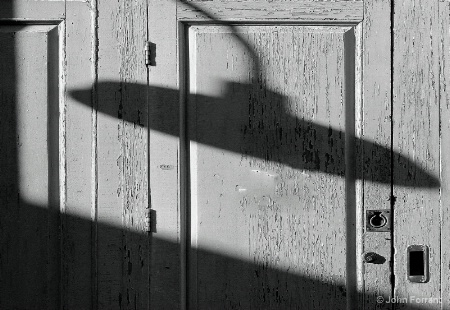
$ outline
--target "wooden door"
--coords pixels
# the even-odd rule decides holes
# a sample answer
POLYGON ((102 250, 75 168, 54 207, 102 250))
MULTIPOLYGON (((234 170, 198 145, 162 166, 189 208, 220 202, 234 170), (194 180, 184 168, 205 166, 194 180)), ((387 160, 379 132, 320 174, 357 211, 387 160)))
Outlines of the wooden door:
MULTIPOLYGON (((390 258, 390 233, 363 236, 362 208, 389 207, 390 187, 390 122, 383 122, 390 113, 389 23, 373 28, 363 27, 364 23, 371 25, 371 15, 389 22, 389 6, 385 3, 367 3, 365 19, 363 2, 302 2, 294 3, 228 2, 203 2, 171 3, 154 1, 155 13, 150 16, 149 38, 157 45, 156 65, 150 69, 150 141, 152 208, 156 210, 158 232, 154 234, 153 269, 157 270, 150 287, 157 293, 172 276, 182 275, 181 305, 194 309, 218 308, 269 309, 338 309, 375 302, 372 296, 357 293, 363 286, 363 268, 360 256, 366 246, 390 258), (161 249, 179 238, 181 242, 181 266, 163 272, 161 249), (377 64, 379 75, 363 75, 362 66, 369 70, 377 64), (362 84, 378 86, 379 92, 362 92, 362 84), (162 20, 156 12, 166 12, 162 20), (164 88, 176 90, 171 93, 164 92, 164 88), (370 48, 373 54, 362 52, 370 48), (164 167, 179 167, 169 171, 164 167), (371 34, 386 33, 385 37, 371 34)), ((373 295, 388 295, 391 289, 388 264, 370 266, 364 273, 370 276, 364 286, 373 295)), ((161 306, 176 299, 177 292, 170 296, 166 293, 152 296, 151 301, 161 306)))
MULTIPOLYGON (((73 213, 83 218, 83 198, 74 198, 73 194, 81 189, 73 185, 79 179, 72 176, 72 160, 90 149, 81 147, 78 154, 70 153, 74 142, 81 132, 72 131, 70 120, 74 111, 71 98, 65 98, 65 87, 79 87, 81 83, 90 83, 89 41, 83 41, 87 31, 75 27, 89 20, 89 12, 81 2, 73 2, 66 4, 62 1, 2 1, 0 8, 0 86, 1 110, 0 205, 0 309, 58 309, 63 306, 86 305, 83 301, 90 300, 91 288, 86 278, 90 279, 89 257, 77 254, 90 249, 90 243, 74 230, 73 221, 60 215, 73 213), (76 246, 70 245, 69 237, 80 237, 76 246), (70 248, 72 253, 64 252, 63 248, 70 248), (72 133, 68 136, 67 129, 72 133)), ((77 176, 82 176, 83 169, 77 171, 77 176)))
POLYGON ((394 303, 409 309, 449 309, 448 182, 448 98, 449 2, 433 0, 295 1, 182 1, 168 0, 110 1, 46 1, 14 0, 0 4, 0 136, 0 308, 11 309, 148 309, 298 309, 391 309, 394 303), (408 281, 407 248, 411 245, 427 245, 429 250, 429 278, 425 284, 408 281), (366 228, 366 212, 380 209, 391 211, 391 231, 373 233, 366 228), (150 67, 145 67, 145 41, 151 40, 150 67), (376 262, 364 262, 364 253, 377 253, 376 262))
POLYGON ((144 43, 147 38, 147 1, 119 2, 10 0, 0 4, 0 110, 2 115, 0 119, 0 309, 83 309, 148 308, 149 282, 148 190, 147 123, 147 68, 144 61, 144 43), (108 77, 112 83, 104 83, 108 77))
POLYGON ((152 241, 151 304, 161 307, 271 309, 390 309, 394 303, 402 303, 413 309, 434 309, 449 301, 426 303, 422 297, 440 298, 448 271, 441 257, 448 250, 440 236, 448 225, 445 220, 446 203, 438 196, 443 193, 445 161, 439 164, 440 152, 446 146, 444 130, 437 125, 446 112, 444 58, 448 39, 448 3, 425 5, 423 1, 253 2, 192 1, 179 3, 154 0, 150 2, 149 37, 156 46, 156 58, 149 74, 150 180, 152 207, 156 213, 156 229, 152 241), (430 277, 426 283, 413 283, 408 280, 407 249, 409 245, 427 245, 430 251, 430 277), (386 210, 392 230, 372 232, 367 225, 368 211, 386 210), (376 253, 376 260, 369 262, 363 261, 365 253, 376 253), (174 288, 181 274, 181 293, 174 288), (417 30, 420 36, 412 36, 411 29, 417 30), (180 295, 181 306, 175 302, 180 295), (431 40, 425 34, 434 33, 431 40))

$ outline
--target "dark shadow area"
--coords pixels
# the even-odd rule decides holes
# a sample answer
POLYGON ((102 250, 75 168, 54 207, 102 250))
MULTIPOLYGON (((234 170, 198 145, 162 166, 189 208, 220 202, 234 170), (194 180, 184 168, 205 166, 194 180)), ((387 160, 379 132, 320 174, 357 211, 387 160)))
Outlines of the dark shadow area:
MULTIPOLYGON (((340 283, 328 283, 300 275, 290 273, 286 270, 275 269, 266 262, 244 261, 205 250, 200 250, 196 252, 199 263, 199 273, 207 276, 205 281, 198 281, 198 291, 204 296, 215 296, 214 299, 198 300, 199 309, 256 309, 315 309, 320 310, 325 309, 342 310, 346 309, 346 288, 340 283)), ((14 268, 15 272, 24 274, 21 283, 14 286, 2 286, 2 309, 49 309, 41 302, 34 307, 27 307, 30 301, 23 298, 15 298, 18 292, 29 288, 29 282, 35 282, 41 277, 46 278, 39 266, 34 265, 42 261, 42 253, 35 251, 36 257, 21 257, 20 244, 16 243, 17 252, 11 255, 7 260, 16 260, 14 268)), ((158 238, 158 234, 151 235, 134 233, 103 223, 98 223, 98 235, 108 235, 108 238, 118 239, 127 234, 131 238, 147 240, 151 245, 157 242, 159 247, 164 248, 169 257, 179 257, 180 250, 178 243, 158 238)), ((23 201, 17 200, 19 210, 37 225, 45 226, 48 220, 52 215, 41 205, 28 204, 23 201)), ((10 223, 20 228, 21 234, 16 237, 24 242, 28 240, 35 241, 40 232, 34 230, 25 223, 19 223, 17 216, 11 216, 10 223)), ((77 227, 80 232, 90 233, 91 221, 73 216, 65 215, 65 222, 72 227, 77 227)), ((125 291, 116 309, 126 309, 139 290, 136 286, 135 290, 125 291)), ((148 266, 137 265, 123 265, 121 277, 127 277, 130 273, 140 269, 144 270, 148 266)), ((160 298, 169 298, 175 294, 179 294, 179 287, 172 287, 159 294, 160 298)), ((399 304, 397 309, 403 309, 416 310, 425 309, 418 305, 399 304)), ((160 303, 168 305, 165 309, 176 309, 178 304, 179 300, 168 300, 160 303)), ((80 276, 71 280, 80 284, 87 283, 91 279, 80 276)), ((366 305, 364 310, 378 309, 377 304, 366 305)), ((86 309, 85 304, 74 304, 74 309, 86 309)), ((44 293, 40 290, 29 294, 38 295, 44 293)), ((177 268, 169 264, 164 268, 177 268)), ((74 236, 72 242, 76 242, 78 236, 74 236)), ((117 251, 121 251, 121 245, 117 245, 117 251)), ((12 229, 8 228, 6 232, 13 233, 12 229)), ((6 220, 2 216, 2 224, 6 220)), ((80 235, 80 241, 85 237, 80 235)), ((103 262, 108 265, 113 262, 103 262)), ((65 254, 70 257, 70 252, 65 254)), ((364 298, 360 295, 356 298, 364 298)), ((100 304, 99 309, 103 309, 100 304)), ((3 263, 2 268, 6 267, 3 263)))
MULTIPOLYGON (((261 145, 274 152, 278 162, 300 169, 314 170, 341 176, 344 172, 344 143, 345 136, 344 132, 292 117, 283 110, 283 98, 279 94, 265 90, 265 101, 251 97, 246 98, 236 97, 232 94, 250 94, 254 92, 251 85, 227 84, 228 95, 222 98, 195 97, 196 103, 208 115, 214 114, 218 117, 207 123, 198 131, 206 134, 197 136, 197 142, 238 153, 265 158, 258 150, 261 145), (237 147, 227 140, 218 141, 215 136, 225 120, 228 128, 246 142, 237 147), (263 112, 259 109, 269 104, 278 108, 269 112, 273 115, 273 123, 262 123, 259 117, 263 112), (290 127, 280 129, 276 125, 282 117, 290 127), (234 120, 242 121, 241 117, 247 122, 246 126, 235 128, 234 120), (292 148, 298 148, 298 154, 288 155, 292 148), (327 156, 335 158, 330 165, 327 156), (304 142, 314 140, 315 144, 304 142)), ((46 257, 51 257, 52 253, 46 252, 47 247, 41 247, 53 236, 58 235, 58 226, 53 224, 54 216, 47 205, 29 204, 20 199, 18 170, 15 103, 8 91, 14 84, 2 85, 1 94, 2 106, 1 131, 1 218, 2 257, 1 262, 2 299, 0 303, 3 309, 46 309, 49 296, 46 284, 52 267, 46 257), (23 291, 31 292, 28 300, 23 298, 23 291), (30 308, 31 300, 37 307, 30 308)), ((201 267, 199 274, 209 275, 201 278, 208 281, 198 283, 198 289, 202 296, 215 296, 214 299, 199 300, 199 309, 346 309, 346 289, 342 284, 328 283, 274 268, 264 262, 246 262, 212 252, 199 250, 197 254, 201 267)), ((125 234, 135 240, 143 239, 164 249, 169 257, 179 257, 180 249, 177 243, 157 238, 157 233, 151 240, 150 235, 141 235, 103 223, 97 223, 98 236, 107 235, 110 240, 121 240, 125 234)), ((85 240, 84 234, 91 234, 91 221, 65 214, 64 223, 80 233, 79 240, 85 240)), ((390 158, 390 150, 362 140, 363 146, 390 158)), ((132 300, 134 292, 129 291, 119 298, 123 307, 132 300)), ((147 267, 128 265, 122 269, 123 277, 136 268, 147 267)), ((120 86, 141 91, 145 85, 124 84, 120 86)), ((90 279, 80 277, 71 280, 89 284, 90 279)), ((389 183, 381 173, 374 181, 389 183)), ((102 257, 101 264, 116 264, 106 257, 102 257)), ((67 242, 76 244, 78 236, 74 235, 67 242)), ((153 89, 157 92, 168 93, 176 90, 153 89)), ((76 98, 90 89, 72 93, 76 98)), ((422 309, 417 306, 407 305, 403 309, 422 309)), ((406 165, 416 167, 409 160, 404 159, 406 165)), ((173 305, 179 301, 167 300, 167 304, 173 305)), ((376 309, 376 305, 368 305, 365 309, 376 309)), ((123 119, 127 120, 131 115, 122 114, 123 119)), ((389 168, 377 163, 387 172, 389 168)), ((167 290, 178 291, 178 286, 167 290)), ((50 303, 59 303, 52 299, 50 294, 50 303)), ((66 252, 65 257, 70 259, 70 253, 66 252)), ((117 251, 123 250, 118 243, 117 251)), ((172 136, 178 133, 168 131, 172 136)), ((428 177, 424 171, 422 178, 428 177)), ((66 249, 72 248, 67 244, 66 249)))
MULTIPOLYGON (((35 309, 58 308, 60 303, 59 295, 60 271, 60 234, 58 154, 59 143, 58 118, 58 105, 53 104, 58 99, 58 88, 59 68, 51 65, 58 62, 58 35, 56 29, 50 31, 44 45, 40 47, 40 52, 46 55, 48 63, 38 63, 31 53, 23 53, 25 49, 43 37, 38 35, 32 38, 22 31, 26 26, 12 22, 0 21, 0 71, 2 75, 0 79, 0 294, 0 309, 35 309), (47 92, 48 102, 33 102, 32 87, 40 87, 39 83, 35 83, 31 88, 25 84, 27 67, 31 63, 35 65, 43 65, 49 80, 47 92), (38 210, 32 211, 22 200, 23 196, 34 192, 47 204, 39 205, 38 210), (40 141, 31 141, 30 136, 30 128, 39 129, 48 128, 38 135, 40 141), (18 56, 17 46, 21 46, 23 63, 18 65, 15 60, 18 56), (18 102, 27 96, 27 106, 18 106, 18 102), (17 85, 20 78, 22 85, 22 93, 18 92, 17 85), (41 176, 43 171, 47 179, 36 179, 36 175, 41 176), (40 156, 48 149, 47 157, 40 156), (41 119, 40 123, 32 123, 35 119, 41 119), (40 148, 32 151, 33 145, 40 148), (35 164, 35 175, 31 172, 35 164), (44 192, 38 192, 44 187, 44 192), (25 162, 27 168, 22 167, 25 162)), ((0 18, 12 16, 12 3, 7 1, 0 11, 0 18)), ((41 81, 41 85, 47 86, 47 81, 41 81)))
MULTIPOLYGON (((345 143, 346 135, 344 131, 293 116, 287 110, 284 103, 287 98, 269 89, 261 89, 259 83, 247 84, 225 82, 226 93, 223 97, 217 98, 199 95, 191 95, 188 102, 195 102, 196 135, 190 137, 193 141, 230 152, 272 161, 300 170, 316 171, 344 177, 345 169, 345 143)), ((363 175, 362 171, 355 171, 356 177, 368 181, 386 184, 391 184, 391 149, 367 140, 356 138, 355 145, 360 148, 359 152, 372 155, 364 158, 362 170, 371 172, 363 175)), ((410 159, 394 151, 393 158, 398 164, 394 186, 437 187, 441 184, 438 179, 416 164, 410 159)), ((148 85, 109 81, 99 82, 98 88, 125 90, 129 93, 144 93, 148 85)), ((171 98, 179 96, 177 90, 150 86, 150 92, 155 94, 155 98, 171 98)), ((131 122, 135 122, 139 115, 117 114, 117 109, 107 107, 99 112, 131 122)), ((72 96, 84 104, 91 105, 82 98, 90 98, 91 88, 69 91, 72 96)), ((178 137, 177 125, 160 127, 150 123, 150 129, 163 132, 178 137)), ((362 166, 356 164, 355 169, 362 166)))

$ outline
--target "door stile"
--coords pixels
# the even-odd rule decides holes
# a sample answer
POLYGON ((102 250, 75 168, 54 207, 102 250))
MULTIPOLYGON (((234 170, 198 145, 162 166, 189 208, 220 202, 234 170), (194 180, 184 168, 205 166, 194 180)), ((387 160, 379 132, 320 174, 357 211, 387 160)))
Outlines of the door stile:
MULTIPOLYGON (((395 198, 394 210, 394 267, 395 279, 394 298, 403 299, 415 307, 421 307, 423 302, 420 298, 438 298, 441 287, 441 216, 440 193, 441 189, 440 176, 440 100, 440 59, 439 52, 441 37, 439 11, 439 1, 399 0, 395 2, 394 26, 393 89, 393 150, 414 163, 414 166, 394 155, 393 194, 395 198), (422 283, 415 283, 409 280, 410 271, 407 248, 412 245, 422 245, 428 247, 429 255, 429 277, 422 283)), ((427 309, 440 309, 440 303, 432 301, 427 304, 427 309)))
POLYGON ((357 155, 355 136, 356 106, 356 79, 356 44, 355 29, 352 27, 344 33, 344 50, 345 86, 345 93, 344 97, 346 117, 345 122, 345 175, 346 183, 345 188, 346 192, 345 196, 346 212, 346 241, 347 253, 346 257, 347 285, 347 309, 357 309, 359 303, 357 292, 358 257, 360 257, 357 252, 359 241, 357 238, 357 228, 356 223, 360 208, 355 204, 358 200, 357 193, 356 176, 355 168, 357 155))
POLYGON ((450 264, 449 260, 450 254, 450 243, 449 239, 450 223, 450 206, 449 202, 450 198, 450 158, 448 155, 450 148, 450 120, 450 109, 449 80, 450 76, 449 67, 450 33, 450 3, 446 1, 439 2, 439 13, 440 27, 439 32, 441 35, 439 47, 440 81, 440 115, 441 119, 440 140, 440 153, 441 167, 440 172, 442 185, 441 189, 440 204, 441 230, 440 234, 441 238, 440 242, 441 272, 441 295, 442 309, 446 309, 450 308, 450 264))
POLYGON ((180 243, 181 281, 181 310, 193 308, 196 303, 191 293, 195 289, 196 279, 188 276, 196 271, 195 266, 190 266, 190 260, 196 261, 196 244, 191 244, 191 215, 194 211, 189 208, 189 201, 191 198, 189 190, 190 184, 190 169, 189 165, 190 161, 189 147, 188 126, 187 122, 188 112, 187 102, 189 101, 189 96, 188 91, 190 82, 189 77, 191 68, 189 68, 189 58, 188 28, 184 23, 177 21, 178 41, 178 62, 179 82, 178 82, 180 94, 179 99, 179 109, 180 113, 179 117, 180 129, 180 148, 179 157, 180 177, 179 181, 180 195, 180 243))
POLYGON ((374 148, 369 144, 359 145, 362 158, 358 159, 361 166, 360 175, 362 194, 362 212, 359 216, 362 225, 358 227, 362 235, 362 248, 358 260, 362 269, 363 299, 362 309, 390 309, 390 304, 386 304, 385 300, 391 295, 391 270, 390 266, 391 256, 391 232, 376 232, 368 231, 366 224, 366 216, 367 212, 380 209, 390 210, 391 184, 391 152, 386 150, 391 150, 391 46, 390 42, 391 34, 391 6, 390 1, 364 0, 364 20, 362 24, 362 90, 361 127, 358 129, 363 139, 377 144, 383 148, 374 148), (363 262, 365 253, 375 253, 379 260, 375 263, 363 262), (386 182, 376 182, 377 178, 385 180, 386 182))
POLYGON ((357 143, 363 138, 363 62, 363 29, 364 20, 354 27, 355 42, 355 82, 354 89, 355 95, 353 115, 354 113, 354 127, 353 129, 355 142, 353 146, 355 150, 354 166, 356 170, 353 171, 355 196, 354 223, 355 251, 355 275, 354 275, 356 294, 354 299, 358 308, 364 305, 364 267, 363 262, 360 258, 363 253, 363 242, 364 232, 362 228, 364 227, 364 204, 364 184, 362 170, 363 164, 361 160, 363 157, 363 151, 361 143, 357 143))
POLYGON ((176 17, 177 1, 157 0, 150 0, 148 4, 148 29, 149 39, 156 47, 155 65, 149 67, 149 101, 149 164, 151 203, 151 208, 155 217, 155 228, 150 235, 150 307, 156 309, 180 309, 184 296, 181 292, 182 284, 185 280, 181 278, 181 268, 185 267, 184 257, 180 257, 181 249, 181 230, 184 225, 180 225, 181 220, 180 197, 180 142, 179 136, 167 136, 164 132, 180 132, 179 107, 179 67, 176 60, 179 56, 177 37, 178 27, 176 17), (160 128, 161 132, 150 128, 160 128))

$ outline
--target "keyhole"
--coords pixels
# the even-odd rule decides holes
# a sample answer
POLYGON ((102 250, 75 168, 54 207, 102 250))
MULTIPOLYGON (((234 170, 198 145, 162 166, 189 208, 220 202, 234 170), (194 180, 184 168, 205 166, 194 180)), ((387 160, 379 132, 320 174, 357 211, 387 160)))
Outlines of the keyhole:
POLYGON ((381 212, 376 212, 369 220, 370 225, 375 228, 380 228, 386 225, 387 221, 386 217, 383 215, 381 215, 381 212))

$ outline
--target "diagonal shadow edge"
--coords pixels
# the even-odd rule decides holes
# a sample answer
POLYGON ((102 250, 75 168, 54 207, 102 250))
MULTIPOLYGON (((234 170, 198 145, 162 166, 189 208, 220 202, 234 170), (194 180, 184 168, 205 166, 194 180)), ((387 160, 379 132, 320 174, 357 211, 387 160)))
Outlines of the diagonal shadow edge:
MULTIPOLYGON (((287 145, 275 140, 275 157, 277 162, 295 169, 316 171, 337 176, 344 176, 345 166, 344 158, 337 158, 344 155, 346 133, 341 130, 296 117, 283 110, 278 117, 284 119, 290 124, 297 124, 296 127, 282 128, 284 141, 289 140, 297 140, 302 141, 302 135, 313 135, 316 143, 312 145, 287 145), (324 144, 331 137, 339 137, 332 150, 325 149, 324 144), (324 156, 330 156, 330 152, 334 154, 333 164, 326 164, 324 156), (299 149, 298 156, 285 156, 292 148, 299 149)), ((418 163, 399 152, 374 142, 361 138, 356 137, 353 145, 359 146, 365 154, 371 154, 370 159, 364 158, 362 165, 356 165, 354 175, 358 179, 383 184, 391 184, 391 169, 390 160, 392 151, 393 158, 397 163, 393 185, 397 186, 427 188, 436 188, 440 186, 440 182, 438 178, 426 170, 418 163), (362 173, 370 170, 369 174, 362 173), (364 169, 358 172, 356 169, 364 169)), ((238 154, 243 154, 254 157, 264 159, 267 155, 252 146, 263 143, 267 136, 275 136, 279 134, 273 129, 256 130, 248 127, 241 129, 244 141, 247 145, 236 145, 213 136, 203 137, 196 137, 195 141, 201 144, 238 154)), ((190 99, 196 101, 197 105, 202 105, 208 110, 208 106, 215 107, 210 113, 217 118, 236 118, 236 111, 243 111, 248 102, 245 98, 239 102, 233 101, 233 105, 230 105, 229 97, 238 90, 248 93, 253 85, 243 83, 225 82, 227 91, 223 97, 216 97, 197 95, 190 99)), ((155 104, 157 98, 176 98, 179 90, 167 88, 150 86, 144 84, 113 81, 99 81, 97 90, 102 88, 115 90, 125 88, 132 92, 145 96, 148 86, 156 99, 150 99, 149 105, 155 104)), ((99 107, 99 112, 139 126, 139 115, 134 115, 118 113, 118 108, 105 104, 99 107)), ((75 99, 85 105, 90 107, 90 102, 85 101, 91 92, 91 88, 69 90, 69 94, 75 99)), ((178 138, 180 132, 176 132, 177 124, 163 127, 159 124, 150 124, 149 129, 161 132, 178 138)), ((286 98, 275 92, 265 89, 272 99, 283 102, 286 98)), ((212 126, 211 131, 218 129, 219 124, 211 122, 212 126)), ((240 121, 249 115, 241 116, 240 121)), ((356 157, 356 161, 363 160, 356 157)))
MULTIPOLYGON (((30 202, 21 202, 22 215, 30 219, 34 219, 38 220, 38 225, 43 227, 48 224, 49 220, 49 217, 53 218, 61 215, 55 214, 50 215, 45 212, 48 212, 48 206, 44 205, 40 205, 30 202)), ((34 231, 28 231, 24 226, 24 222, 18 218, 2 218, 2 221, 7 221, 13 224, 20 232, 20 228, 25 228, 24 234, 29 236, 29 241, 31 244, 34 236, 35 238, 36 232, 34 231)), ((83 219, 75 216, 67 215, 68 222, 72 222, 75 226, 80 226, 80 231, 85 231, 86 235, 90 233, 90 230, 84 230, 84 226, 89 228, 92 224, 89 220, 83 219)), ((305 286, 318 288, 323 287, 329 288, 330 291, 335 291, 340 292, 339 285, 335 288, 333 284, 329 283, 322 283, 310 278, 305 278, 304 281, 311 284, 305 286)), ((17 252, 12 253, 12 256, 8 258, 10 263, 14 259, 23 264, 19 266, 30 266, 34 263, 33 258, 25 261, 21 254, 20 245, 17 252)), ((105 233, 111 231, 115 234, 123 234, 125 229, 112 226, 105 223, 99 223, 101 230, 105 233)), ((159 239, 163 246, 166 246, 173 249, 174 255, 179 255, 178 244, 174 242, 170 242, 169 240, 159 239)), ((2 296, 7 296, 11 298, 13 295, 9 294, 14 289, 19 291, 24 289, 24 286, 17 285, 19 286, 7 288, 2 294, 2 296)), ((16 299, 11 299, 7 302, 19 303, 23 301, 16 299)), ((18 270, 10 265, 2 265, 2 268, 6 268, 11 267, 11 270, 18 270)), ((131 118, 123 118, 128 122, 133 123, 137 123, 131 118)), ((10 236, 13 240, 17 240, 18 236, 11 233, 10 236)), ((157 92, 174 91, 170 90, 156 89, 157 92)), ((34 276, 31 272, 28 276, 31 280, 34 276)), ((141 234, 143 238, 150 238, 145 234, 141 234)), ((411 306, 407 309, 417 309, 419 308, 411 306)), ((2 176, 3 181, 6 181, 6 176, 2 176)), ((88 279, 85 281, 79 280, 80 282, 87 283, 88 279)), ((21 272, 27 272, 25 267, 23 271, 19 270, 21 272)), ((12 173, 15 178, 16 170, 12 173)), ((5 262, 5 257, 3 257, 1 261, 5 262)), ((208 255, 216 255, 218 254, 211 253, 208 255)), ((17 125, 13 121, 11 125, 17 125)), ((100 113, 109 113, 104 111, 100 113)), ((12 169, 17 169, 19 167, 15 167, 12 169)), ((10 148, 14 148, 13 144, 10 148)), ((78 239, 83 240, 83 237, 78 239)), ((15 148, 13 152, 15 155, 15 148)), ((12 229, 10 225, 8 228, 12 229)), ((5 300, 1 302, 4 304, 5 300)), ((173 300, 167 302, 174 302, 173 300)), ((111 116, 115 117, 112 113, 111 116)), ((116 83, 113 80, 112 83, 116 83)), ((49 221, 53 222, 53 219, 49 221)), ((14 230, 10 231, 14 233, 14 230)), ((140 235, 137 232, 136 235, 140 235)), ((27 270, 33 270, 33 268, 27 270)))
MULTIPOLYGON (((346 297, 347 291, 344 283, 338 280, 333 280, 343 275, 328 275, 329 281, 318 280, 311 275, 290 272, 289 268, 276 266, 267 261, 249 261, 224 254, 205 249, 197 249, 197 257, 203 258, 204 265, 201 271, 209 275, 209 282, 200 283, 199 290, 206 295, 210 294, 222 298, 213 300, 203 299, 200 305, 209 309, 239 308, 250 309, 285 309, 285 305, 290 305, 290 309, 346 309, 346 297), (227 275, 226 279, 217 280, 217 275, 227 275), (233 295, 231 292, 238 292, 233 295)), ((36 224, 41 224, 42 229, 41 233, 53 234, 52 229, 58 229, 48 221, 56 216, 64 216, 64 222, 80 234, 89 234, 93 223, 90 219, 68 214, 60 215, 54 212, 45 205, 36 204, 30 201, 20 200, 19 207, 22 214, 38 222, 30 226, 17 224, 17 229, 22 237, 32 240, 37 237, 35 229, 36 224)), ((142 231, 131 231, 117 225, 100 222, 97 225, 99 235, 112 235, 121 238, 125 233, 130 235, 135 242, 145 243, 162 248, 172 257, 180 257, 179 242, 142 231)), ((19 263, 22 268, 19 272, 28 273, 28 277, 33 277, 33 271, 36 267, 36 260, 20 257, 21 246, 27 246, 23 244, 16 247, 17 252, 15 256, 2 258, 2 268, 11 268, 19 263)), ((166 304, 168 309, 178 308, 179 299, 173 300, 173 296, 179 293, 179 287, 171 287, 160 293, 159 297, 165 299, 161 304, 166 304)), ((26 304, 26 300, 11 298, 2 300, 2 305, 8 308, 23 309, 22 302, 26 304)), ((384 299, 379 303, 396 302, 401 302, 401 296, 397 296, 393 301, 389 295, 376 292, 364 292, 364 296, 371 295, 384 299)), ((131 265, 129 263, 122 266, 122 272, 124 276, 132 272, 139 274, 135 269, 142 270, 145 275, 145 265, 131 265)), ((9 286, 2 288, 4 296, 14 296, 15 292, 20 291, 22 287, 9 286)), ((90 273, 79 273, 77 279, 71 279, 82 283, 90 282, 90 273)), ((419 304, 403 304, 403 309, 415 310, 428 309, 419 304)), ((171 264, 174 260, 168 260, 165 268, 170 269, 179 267, 171 264)), ((129 292, 131 298, 146 287, 140 287, 134 292, 129 292)), ((121 244, 108 244, 107 247, 117 247, 117 251, 121 251, 121 244)), ((85 240, 84 236, 73 236, 72 240, 85 240)), ((376 304, 368 305, 366 309, 378 308, 376 304)), ((363 293, 357 292, 357 298, 361 298, 363 293)), ((148 280, 152 281, 152 274, 148 280)), ((84 308, 84 303, 79 305, 84 308)), ((71 255, 66 253, 67 258, 71 255)), ((14 221, 19 219, 9 219, 14 221)))

